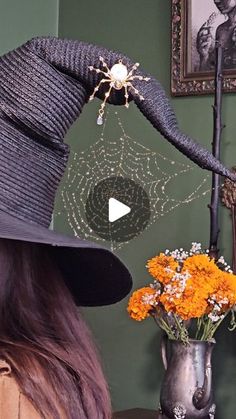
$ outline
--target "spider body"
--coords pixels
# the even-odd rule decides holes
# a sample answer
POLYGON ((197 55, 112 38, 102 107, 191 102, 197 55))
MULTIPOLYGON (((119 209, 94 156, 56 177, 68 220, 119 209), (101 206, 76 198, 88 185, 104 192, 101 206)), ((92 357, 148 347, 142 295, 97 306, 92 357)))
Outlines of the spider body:
POLYGON ((126 82, 128 74, 128 71, 126 66, 120 62, 114 65, 113 65, 110 71, 111 83, 116 90, 121 90, 126 82))
POLYGON ((128 101, 129 97, 128 88, 132 89, 138 96, 140 100, 144 100, 144 97, 140 95, 138 90, 132 85, 132 81, 136 79, 140 80, 149 81, 149 78, 138 75, 133 75, 134 71, 136 71, 139 65, 139 62, 133 65, 130 71, 128 71, 128 68, 123 64, 121 60, 115 64, 109 69, 102 56, 98 58, 102 62, 104 70, 101 70, 92 66, 88 66, 90 71, 95 71, 104 75, 105 77, 100 80, 99 84, 95 88, 89 100, 93 100, 97 91, 99 90, 100 86, 105 83, 109 83, 109 88, 105 95, 103 102, 100 107, 97 122, 99 126, 103 123, 103 119, 104 109, 107 101, 111 93, 112 87, 116 90, 120 90, 124 88, 125 94, 124 93, 125 101, 125 105, 128 109, 129 105, 128 101))

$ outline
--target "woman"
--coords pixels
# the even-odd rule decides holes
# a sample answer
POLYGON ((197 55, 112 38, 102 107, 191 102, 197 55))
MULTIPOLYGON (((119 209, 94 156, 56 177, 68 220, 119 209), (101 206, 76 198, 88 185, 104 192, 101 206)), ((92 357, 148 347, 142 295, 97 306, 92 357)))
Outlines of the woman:
POLYGON ((107 419, 111 417, 111 411, 109 394, 96 351, 89 332, 57 267, 53 257, 53 253, 48 246, 4 239, 0 239, 0 398, 0 417, 5 419, 22 418, 26 419, 43 418, 107 419))

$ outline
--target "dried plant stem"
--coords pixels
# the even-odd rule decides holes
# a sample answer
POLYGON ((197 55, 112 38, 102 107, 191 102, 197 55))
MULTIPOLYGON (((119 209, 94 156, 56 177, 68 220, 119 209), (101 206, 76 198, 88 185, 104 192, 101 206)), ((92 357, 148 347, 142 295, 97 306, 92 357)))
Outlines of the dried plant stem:
POLYGON ((236 272, 236 207, 234 203, 231 208, 232 223, 233 239, 233 262, 232 267, 234 275, 236 272))
MULTIPOLYGON (((223 82, 222 69, 222 62, 223 50, 221 46, 217 44, 216 49, 216 58, 215 81, 215 100, 213 108, 214 120, 214 127, 212 147, 212 153, 219 161, 220 157, 220 150, 221 136, 223 127, 222 122, 222 86, 223 82)), ((211 202, 208 206, 210 211, 210 235, 209 252, 210 256, 216 259, 218 258, 218 253, 219 251, 217 245, 218 241, 219 229, 219 202, 220 180, 220 176, 214 172, 212 175, 212 185, 211 202)))

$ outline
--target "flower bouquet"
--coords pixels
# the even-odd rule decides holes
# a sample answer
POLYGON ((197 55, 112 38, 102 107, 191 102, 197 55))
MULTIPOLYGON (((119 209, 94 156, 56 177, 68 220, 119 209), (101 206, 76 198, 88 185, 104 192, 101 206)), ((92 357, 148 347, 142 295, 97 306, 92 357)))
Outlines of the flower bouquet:
POLYGON ((158 324, 166 333, 169 338, 187 343, 190 337, 204 341, 211 340, 218 327, 229 312, 232 313, 231 325, 233 329, 235 325, 233 308, 236 303, 236 277, 222 256, 217 261, 210 258, 208 251, 203 252, 199 243, 193 243, 189 252, 179 249, 172 251, 167 250, 147 261, 147 268, 150 274, 154 279, 153 283, 134 292, 129 300, 128 311, 133 320, 141 321, 148 317, 152 316, 158 324), (194 328, 192 322, 196 318, 196 327, 194 328))
POLYGON ((212 399, 211 372, 211 355, 214 343, 214 334, 226 316, 231 312, 231 319, 230 330, 234 329, 236 325, 234 311, 236 303, 236 277, 222 256, 217 260, 212 259, 207 251, 203 251, 199 243, 192 243, 192 248, 188 252, 181 248, 173 251, 167 250, 147 261, 147 268, 150 274, 154 279, 150 285, 135 291, 130 298, 128 305, 128 312, 132 319, 141 321, 151 316, 165 333, 168 338, 168 342, 162 345, 162 357, 166 371, 161 391, 161 407, 166 418, 184 418, 188 419, 214 417, 215 406, 212 399))

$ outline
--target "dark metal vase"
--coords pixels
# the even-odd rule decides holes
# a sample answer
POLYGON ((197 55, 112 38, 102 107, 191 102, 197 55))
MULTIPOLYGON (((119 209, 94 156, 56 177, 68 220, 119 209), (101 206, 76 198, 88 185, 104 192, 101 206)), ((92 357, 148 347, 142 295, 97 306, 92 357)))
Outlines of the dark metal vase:
POLYGON ((195 340, 190 340, 188 346, 179 341, 168 341, 168 352, 167 349, 167 341, 163 340, 162 345, 162 359, 166 370, 161 390, 160 403, 163 416, 169 419, 213 419, 215 412, 215 404, 213 403, 212 386, 212 381, 211 358, 214 342, 199 341, 195 340))

